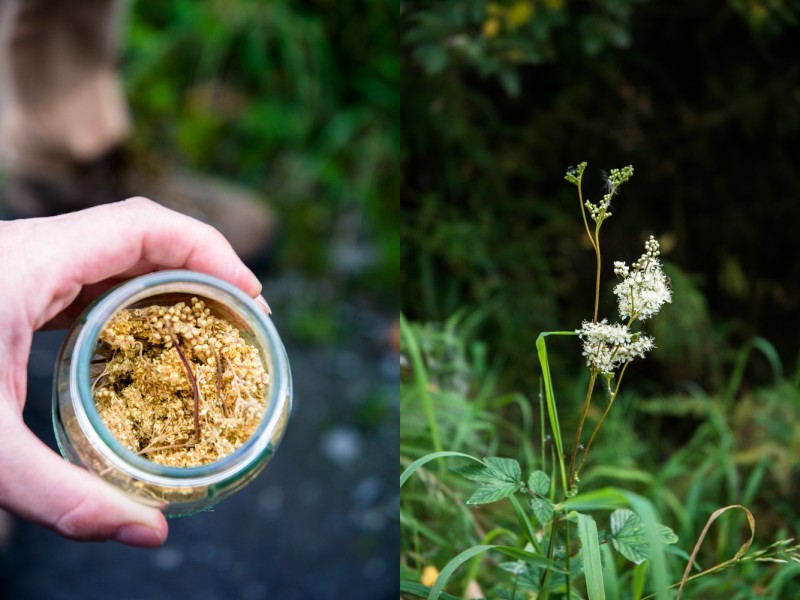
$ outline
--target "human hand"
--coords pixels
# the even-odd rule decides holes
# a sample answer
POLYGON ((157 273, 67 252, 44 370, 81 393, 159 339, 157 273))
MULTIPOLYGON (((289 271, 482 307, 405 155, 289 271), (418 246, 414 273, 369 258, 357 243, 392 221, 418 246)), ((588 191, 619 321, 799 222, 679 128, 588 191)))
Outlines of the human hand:
POLYGON ((51 218, 0 222, 0 361, 0 440, 0 507, 49 528, 67 537, 82 540, 113 540, 134 546, 155 547, 165 542, 168 523, 159 511, 140 504, 88 472, 66 462, 48 448, 25 425, 21 416, 26 397, 27 368, 33 332, 48 324, 64 323, 64 316, 74 313, 78 296, 82 304, 117 281, 163 268, 187 268, 223 278, 254 297, 260 293, 260 282, 239 259, 223 236, 211 227, 140 197, 51 218))

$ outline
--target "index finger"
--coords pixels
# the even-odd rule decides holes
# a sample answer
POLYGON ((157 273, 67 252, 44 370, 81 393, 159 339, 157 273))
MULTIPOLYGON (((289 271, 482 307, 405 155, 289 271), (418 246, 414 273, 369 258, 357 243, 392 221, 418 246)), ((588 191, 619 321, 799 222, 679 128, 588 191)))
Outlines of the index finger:
POLYGON ((37 280, 25 282, 34 285, 38 293, 31 293, 26 308, 35 326, 40 326, 69 306, 84 286, 123 279, 155 270, 171 268, 185 268, 213 275, 229 282, 254 297, 260 293, 261 283, 236 254, 226 239, 214 228, 192 218, 163 207, 147 199, 137 197, 117 203, 104 205, 47 219, 33 219, 26 223, 27 238, 37 250, 24 257, 27 265, 26 272, 37 280))

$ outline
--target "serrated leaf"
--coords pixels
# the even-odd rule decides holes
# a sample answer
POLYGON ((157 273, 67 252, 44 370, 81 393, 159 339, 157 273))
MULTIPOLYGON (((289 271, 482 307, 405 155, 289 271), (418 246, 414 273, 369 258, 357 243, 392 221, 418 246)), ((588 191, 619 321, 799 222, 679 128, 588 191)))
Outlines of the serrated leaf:
POLYGON ((493 481, 488 483, 482 483, 480 486, 467 501, 467 504, 483 504, 497 501, 512 495, 519 489, 519 482, 512 482, 493 481))
MULTIPOLYGON (((650 558, 650 550, 641 520, 634 512, 628 509, 616 509, 610 517, 611 535, 611 541, 616 550, 621 553, 624 557, 638 565, 650 558)), ((659 541, 664 544, 671 544, 679 541, 677 536, 668 526, 657 524, 659 541)))
POLYGON ((492 483, 497 482, 521 484, 521 469, 518 462, 512 459, 494 457, 484 458, 484 464, 473 465, 473 464, 451 467, 450 470, 458 473, 468 479, 481 483, 492 483))
POLYGON ((468 465, 453 467, 452 470, 471 480, 478 482, 480 486, 467 501, 468 504, 482 504, 496 501, 514 494, 522 485, 520 464, 513 459, 494 457, 484 458, 482 465, 468 465))
POLYGON ((478 482, 491 482, 496 480, 497 478, 493 472, 484 465, 471 465, 453 466, 448 469, 459 474, 467 479, 478 482))
POLYGON ((530 476, 528 482, 528 486, 532 491, 540 496, 546 497, 549 496, 550 490, 550 479, 548 475, 542 471, 534 471, 530 476))
POLYGON ((522 481, 521 469, 519 463, 514 459, 494 457, 484 458, 484 462, 491 471, 496 475, 498 479, 503 479, 506 481, 518 483, 522 481))
POLYGON ((552 503, 546 498, 533 497, 531 500, 531 507, 535 516, 541 525, 544 525, 550 521, 554 514, 554 508, 552 503))

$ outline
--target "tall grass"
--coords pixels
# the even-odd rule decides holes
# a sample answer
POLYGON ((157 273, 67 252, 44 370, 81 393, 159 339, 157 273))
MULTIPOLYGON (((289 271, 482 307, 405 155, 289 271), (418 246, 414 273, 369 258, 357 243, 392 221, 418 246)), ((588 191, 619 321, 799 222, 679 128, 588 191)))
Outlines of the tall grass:
MULTIPOLYGON (((531 575, 549 566, 549 598, 573 597, 634 599, 675 596, 683 572, 694 550, 683 593, 685 598, 792 598, 800 594, 800 554, 792 539, 800 524, 794 505, 793 476, 800 466, 798 454, 800 393, 794 376, 787 377, 774 365, 775 351, 766 340, 753 340, 728 367, 728 383, 720 394, 707 394, 695 388, 683 394, 645 398, 623 396, 618 410, 611 412, 604 432, 612 441, 597 446, 580 479, 583 492, 563 503, 567 511, 591 512, 600 518, 576 517, 571 544, 582 543, 587 554, 573 557, 557 552, 553 561, 542 561, 542 546, 552 539, 514 495, 506 501, 474 507, 465 503, 475 487, 444 466, 481 462, 480 456, 518 456, 526 471, 543 468, 556 479, 558 465, 545 399, 504 395, 497 390, 497 369, 487 381, 482 376, 485 363, 476 364, 474 328, 463 328, 464 314, 441 326, 404 323, 401 440, 401 576, 403 597, 468 598, 467 589, 477 584, 487 598, 529 598, 541 581, 531 575), (652 545, 658 537, 656 514, 674 529, 681 541, 658 556, 633 567, 606 544, 605 514, 621 507, 632 507, 640 516, 652 545), (756 386, 741 387, 753 359, 773 364, 772 377, 756 386), (434 454, 427 419, 421 417, 424 384, 443 451, 434 454), (436 582, 420 583, 425 566, 437 567, 436 582), (417 361, 408 361, 409 338, 422 349, 417 361), (684 429, 693 427, 690 437, 680 442, 669 428, 684 429), (642 436, 651 420, 659 424, 656 435, 642 436), (746 505, 749 511, 731 509, 731 505, 746 505), (572 582, 563 572, 572 568, 572 582), (702 531, 705 539, 694 548, 702 531), (413 372, 423 368, 424 379, 413 372)), ((600 417, 590 412, 589 422, 600 417)))

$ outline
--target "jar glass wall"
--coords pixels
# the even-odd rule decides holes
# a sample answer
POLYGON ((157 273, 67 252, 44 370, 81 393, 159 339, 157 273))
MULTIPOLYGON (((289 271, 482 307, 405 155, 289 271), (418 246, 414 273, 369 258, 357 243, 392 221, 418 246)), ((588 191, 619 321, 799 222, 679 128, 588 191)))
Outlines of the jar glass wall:
POLYGON ((62 454, 68 461, 84 467, 140 501, 159 508, 168 516, 187 515, 209 508, 250 482, 265 466, 275 451, 284 433, 292 405, 292 388, 290 368, 284 347, 276 330, 264 307, 227 282, 202 273, 175 270, 158 272, 133 279, 115 288, 88 307, 71 328, 59 354, 54 375, 53 416, 56 438, 62 454), (269 378, 264 414, 254 434, 240 447, 230 454, 212 463, 195 467, 166 466, 153 462, 123 446, 106 427, 96 407, 92 392, 91 371, 100 332, 119 310, 189 301, 193 297, 202 300, 213 315, 231 323, 246 342, 258 350, 269 378))

